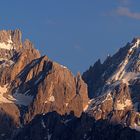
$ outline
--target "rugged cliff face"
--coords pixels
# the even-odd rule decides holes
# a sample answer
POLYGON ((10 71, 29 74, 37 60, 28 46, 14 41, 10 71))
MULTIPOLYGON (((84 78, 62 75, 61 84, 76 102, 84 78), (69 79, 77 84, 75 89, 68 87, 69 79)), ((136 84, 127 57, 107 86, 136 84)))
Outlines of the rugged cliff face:
POLYGON ((92 116, 97 120, 102 119, 107 119, 110 123, 117 124, 121 124, 135 129, 139 131, 140 126, 139 122, 140 118, 139 109, 139 82, 140 78, 139 64, 140 44, 140 40, 139 38, 135 38, 132 42, 127 44, 124 48, 120 49, 114 56, 107 58, 107 60, 102 64, 98 64, 97 66, 97 63, 89 70, 83 74, 83 78, 88 85, 89 87, 88 91, 89 89, 89 94, 93 94, 98 97, 91 99, 88 107, 86 111, 86 112, 92 116), (96 74, 95 70, 97 69, 104 72, 98 78, 102 77, 103 82, 95 82, 95 87, 99 87, 93 92, 91 88, 90 87, 92 87, 90 84, 94 85, 94 81, 92 76, 96 74), (109 63, 108 68, 110 69, 108 72, 108 69, 104 68, 106 66, 107 62, 109 63), (124 50, 123 55, 122 57, 121 49, 122 50, 124 50), (90 83, 89 81, 93 81, 93 82, 90 83), (109 71, 111 71, 110 75, 109 71), (113 59, 116 58, 115 60, 113 59))
POLYGON ((7 129, 0 129, 1 138, 8 138, 12 132, 13 128, 15 129, 20 128, 24 125, 30 122, 36 115, 50 112, 55 111, 61 115, 68 114, 71 112, 73 112, 75 116, 80 117, 81 113, 88 102, 87 86, 86 85, 79 74, 75 77, 66 67, 59 64, 51 60, 46 56, 41 56, 38 50, 35 49, 32 43, 28 40, 25 40, 22 44, 21 37, 21 33, 18 29, 14 31, 0 31, 0 78, 0 106, 1 110, 0 113, 0 117, 3 123, 7 125, 7 129))
POLYGON ((131 46, 130 43, 126 43, 128 44, 122 48, 120 48, 118 52, 112 56, 108 56, 104 62, 103 61, 103 65, 100 60, 100 59, 96 62, 95 63, 92 67, 91 65, 90 68, 86 71, 83 73, 82 77, 84 81, 88 84, 89 97, 92 98, 98 96, 97 93, 100 89, 105 83, 108 79, 114 72, 119 66, 120 64, 125 58, 131 46))

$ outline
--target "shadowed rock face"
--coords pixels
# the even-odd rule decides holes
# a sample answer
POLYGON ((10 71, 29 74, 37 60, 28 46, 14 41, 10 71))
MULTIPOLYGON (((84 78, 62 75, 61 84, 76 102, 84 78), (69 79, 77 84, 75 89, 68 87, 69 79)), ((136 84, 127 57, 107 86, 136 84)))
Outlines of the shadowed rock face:
POLYGON ((92 67, 91 65, 90 68, 86 71, 84 72, 82 76, 83 80, 87 83, 88 87, 89 97, 92 98, 98 96, 97 93, 100 89, 105 83, 108 79, 114 72, 120 64, 125 58, 131 46, 130 47, 130 43, 128 43, 125 47, 121 48, 120 48, 118 52, 112 56, 108 56, 104 62, 103 61, 103 65, 100 60, 100 59, 96 62, 95 63, 92 67))
POLYGON ((93 140, 108 140, 106 139, 115 140, 138 140, 140 136, 140 133, 127 127, 122 127, 122 125, 114 125, 110 124, 107 120, 101 121, 103 120, 97 121, 85 114, 82 114, 80 118, 78 118, 72 115, 73 114, 68 115, 64 115, 62 116, 56 113, 57 112, 52 112, 45 115, 39 115, 34 118, 31 122, 22 129, 14 139, 17 140, 27 140, 25 139, 34 140, 46 140, 44 139, 51 140, 49 139, 56 140, 79 140, 83 139, 88 140, 86 139, 93 140))

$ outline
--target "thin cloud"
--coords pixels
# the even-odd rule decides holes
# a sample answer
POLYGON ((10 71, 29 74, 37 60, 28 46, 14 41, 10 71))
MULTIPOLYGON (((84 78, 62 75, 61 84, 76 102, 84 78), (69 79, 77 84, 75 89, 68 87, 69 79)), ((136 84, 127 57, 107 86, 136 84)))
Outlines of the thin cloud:
POLYGON ((118 7, 115 11, 116 14, 120 16, 128 17, 134 19, 140 20, 140 12, 135 12, 131 11, 128 7, 118 7))
POLYGON ((118 0, 121 5, 129 5, 130 4, 130 0, 118 0))
POLYGON ((81 46, 78 44, 77 44, 73 47, 76 49, 81 49, 81 46))
POLYGON ((50 19, 48 19, 47 18, 46 23, 50 25, 55 25, 56 23, 56 22, 50 19))
POLYGON ((83 49, 80 45, 81 44, 75 44, 74 47, 75 50, 80 51, 83 49))

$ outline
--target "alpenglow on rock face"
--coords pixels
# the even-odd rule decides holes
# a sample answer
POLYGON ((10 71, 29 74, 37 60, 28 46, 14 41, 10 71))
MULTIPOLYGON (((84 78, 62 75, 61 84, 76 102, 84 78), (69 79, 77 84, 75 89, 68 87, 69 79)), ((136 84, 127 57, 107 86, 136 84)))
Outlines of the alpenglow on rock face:
POLYGON ((82 140, 104 140, 108 139, 115 140, 137 140, 140 136, 140 94, 139 96, 140 82, 140 39, 136 38, 118 51, 115 55, 107 57, 103 64, 99 60, 88 70, 81 76, 79 72, 75 77, 68 68, 51 60, 46 56, 41 56, 38 50, 35 49, 31 41, 27 39, 22 43, 22 34, 20 30, 8 31, 2 30, 4 31, 0 31, 0 106, 0 140, 82 140))
POLYGON ((12 139, 12 137, 18 129, 20 129, 25 125, 31 121, 36 115, 50 112, 55 111, 61 115, 68 114, 73 112, 75 116, 79 117, 84 109, 88 102, 88 98, 87 87, 83 81, 80 75, 74 77, 72 73, 65 67, 57 63, 52 61, 46 56, 41 56, 38 50, 35 49, 33 45, 29 40, 21 41, 21 30, 9 31, 4 31, 0 31, 0 90, 0 118, 1 122, 0 131, 0 139, 12 139), (2 127, 6 127, 5 129, 2 127))

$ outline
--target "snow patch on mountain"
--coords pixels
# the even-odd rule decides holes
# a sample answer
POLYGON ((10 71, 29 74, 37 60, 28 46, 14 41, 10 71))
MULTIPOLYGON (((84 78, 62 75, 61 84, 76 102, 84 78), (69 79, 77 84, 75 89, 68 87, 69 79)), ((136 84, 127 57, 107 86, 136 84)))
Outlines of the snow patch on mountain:
POLYGON ((8 94, 8 85, 3 85, 5 86, 0 86, 0 103, 14 103, 20 105, 28 106, 32 101, 33 100, 33 96, 23 94, 18 92, 18 90, 16 90, 16 92, 12 95, 8 94))
POLYGON ((51 102, 55 102, 55 98, 52 94, 45 102, 46 103, 51 102))
POLYGON ((101 104, 105 103, 104 102, 112 100, 112 94, 111 96, 110 92, 106 92, 106 93, 96 98, 89 101, 87 106, 85 106, 84 111, 85 112, 90 112, 88 111, 98 109, 99 112, 100 110, 101 104))
POLYGON ((68 103, 65 103, 66 107, 68 106, 68 103))
POLYGON ((62 68, 67 69, 67 67, 63 65, 60 65, 62 68))
POLYGON ((83 110, 85 112, 90 109, 90 104, 93 100, 94 99, 90 100, 89 101, 87 105, 86 104, 83 110))
POLYGON ((131 72, 127 72, 129 73, 125 73, 124 77, 122 78, 122 82, 128 85, 129 85, 129 81, 132 80, 133 80, 137 79, 140 74, 139 73, 131 72))
POLYGON ((0 49, 5 49, 9 50, 13 49, 13 43, 11 39, 11 35, 9 39, 6 44, 5 42, 0 43, 0 49))
POLYGON ((119 66, 118 68, 112 76, 112 77, 108 79, 107 83, 110 84, 111 84, 117 81, 122 81, 122 82, 127 84, 128 85, 129 85, 129 81, 135 79, 136 79, 139 74, 139 73, 134 70, 132 71, 130 71, 131 67, 137 59, 136 57, 139 57, 140 49, 140 39, 136 39, 138 40, 136 42, 131 44, 132 45, 128 52, 128 53, 124 60, 119 66), (135 57, 134 55, 135 53, 135 57))
MULTIPOLYGON (((26 94, 24 94, 20 93, 17 89, 16 91, 13 95, 13 96, 15 100, 15 102, 14 100, 15 104, 27 106, 30 105, 33 100, 33 96, 29 95, 28 96, 26 91, 26 94)), ((29 92, 29 91, 28 90, 28 92, 29 92)))
POLYGON ((41 123, 43 128, 46 128, 46 126, 43 119, 42 118, 41 123))
POLYGON ((13 103, 14 98, 10 95, 7 94, 8 89, 7 86, 8 85, 3 85, 5 86, 0 86, 0 103, 13 103))
POLYGON ((48 134, 48 140, 51 140, 52 134, 48 134))
POLYGON ((55 101, 55 97, 54 96, 50 96, 49 99, 50 102, 54 102, 55 101))

